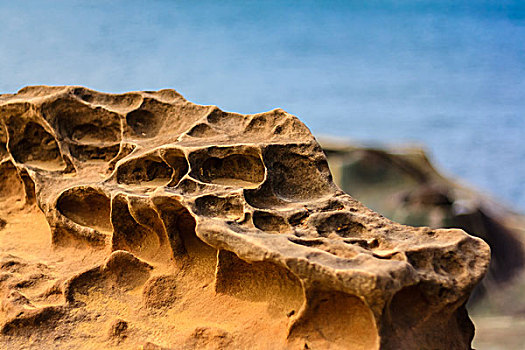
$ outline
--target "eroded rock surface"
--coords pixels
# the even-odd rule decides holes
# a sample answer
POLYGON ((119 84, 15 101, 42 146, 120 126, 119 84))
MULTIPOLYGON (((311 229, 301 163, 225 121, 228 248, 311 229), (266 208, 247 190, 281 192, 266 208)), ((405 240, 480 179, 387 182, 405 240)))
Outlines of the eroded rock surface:
POLYGON ((525 217, 479 191, 467 187, 443 175, 433 166, 423 149, 411 147, 392 147, 372 148, 326 139, 320 142, 327 157, 335 181, 342 189, 374 210, 395 221, 408 225, 436 228, 459 228, 470 234, 482 238, 491 247, 491 262, 487 275, 474 291, 469 303, 481 309, 490 309, 492 313, 522 313, 525 308, 525 300, 518 298, 509 291, 509 287, 520 289, 525 271, 525 217), (507 306, 496 306, 493 302, 503 296, 508 298, 507 306))
POLYGON ((142 347, 146 348, 377 349, 469 349, 474 330, 463 304, 486 271, 490 256, 487 244, 459 230, 416 228, 396 224, 366 208, 334 185, 324 154, 307 128, 295 117, 279 109, 249 116, 223 112, 218 107, 194 105, 172 90, 107 94, 78 87, 28 87, 12 95, 0 95, 0 223, 1 344, 5 347, 74 348, 142 347))

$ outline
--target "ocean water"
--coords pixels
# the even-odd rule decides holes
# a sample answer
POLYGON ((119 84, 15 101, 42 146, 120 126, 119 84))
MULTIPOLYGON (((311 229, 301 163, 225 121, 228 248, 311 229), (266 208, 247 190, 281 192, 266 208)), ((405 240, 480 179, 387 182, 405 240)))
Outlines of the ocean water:
POLYGON ((300 117, 316 135, 334 135, 373 144, 417 143, 424 146, 444 173, 462 180, 525 212, 525 2, 521 1, 235 1, 114 1, 105 2, 75 1, 6 1, 0 3, 0 92, 13 92, 29 84, 76 84, 110 92, 175 88, 190 100, 203 104, 215 104, 226 110, 244 113, 254 113, 280 107, 300 117))

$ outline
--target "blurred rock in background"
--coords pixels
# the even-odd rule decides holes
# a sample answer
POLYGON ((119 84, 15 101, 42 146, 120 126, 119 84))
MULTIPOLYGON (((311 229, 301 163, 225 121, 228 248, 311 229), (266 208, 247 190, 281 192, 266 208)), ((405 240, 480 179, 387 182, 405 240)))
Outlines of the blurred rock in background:
POLYGON ((345 191, 372 209, 395 221, 412 226, 429 226, 433 228, 460 228, 472 235, 482 238, 490 245, 492 258, 489 273, 473 294, 470 301, 470 309, 479 314, 525 316, 525 244, 525 217, 486 195, 444 176, 433 166, 424 150, 416 147, 394 147, 374 148, 356 145, 328 138, 321 138, 320 142, 325 150, 335 182, 345 191))

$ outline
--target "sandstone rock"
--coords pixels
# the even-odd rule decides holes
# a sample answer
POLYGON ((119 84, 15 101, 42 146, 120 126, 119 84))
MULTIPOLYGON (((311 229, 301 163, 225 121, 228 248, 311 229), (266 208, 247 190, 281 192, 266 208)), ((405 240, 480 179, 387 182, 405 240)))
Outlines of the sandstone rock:
POLYGON ((73 348, 108 348, 114 346, 169 348, 426 349, 469 349, 474 330, 464 306, 470 293, 486 272, 490 251, 483 241, 455 229, 414 228, 397 224, 366 208, 334 185, 324 153, 307 128, 295 117, 281 110, 245 116, 189 102, 173 90, 108 94, 77 87, 26 87, 14 95, 0 95, 0 196, 5 205, 0 211, 7 224, 1 232, 1 255, 19 263, 14 271, 8 263, 0 287, 4 294, 0 319, 3 325, 0 340, 4 347, 73 348), (30 284, 16 284, 38 273, 42 275, 30 284), (111 324, 110 333, 126 335, 108 340, 108 328, 100 324, 111 324), (116 318, 125 322, 114 327, 116 318))
POLYGON ((412 147, 366 147, 324 138, 321 142, 336 182, 343 190, 373 209, 393 220, 409 225, 437 228, 459 228, 484 240, 491 247, 491 262, 487 276, 477 287, 470 302, 476 304, 476 308, 482 308, 489 301, 492 312, 502 312, 507 314, 512 310, 516 311, 517 301, 521 306, 518 310, 525 310, 525 299, 521 298, 509 297, 509 307, 497 306, 492 303, 497 294, 511 294, 508 289, 514 284, 520 283, 520 278, 525 272, 525 217, 519 214, 488 196, 444 176, 433 166, 423 149, 412 147))

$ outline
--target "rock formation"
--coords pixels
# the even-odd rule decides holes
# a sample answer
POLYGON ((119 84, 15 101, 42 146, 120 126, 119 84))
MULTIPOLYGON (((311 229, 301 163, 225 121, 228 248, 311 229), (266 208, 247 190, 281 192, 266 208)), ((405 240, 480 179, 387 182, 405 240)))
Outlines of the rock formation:
POLYGON ((334 185, 324 153, 307 128, 297 118, 281 110, 245 116, 189 102, 173 90, 108 94, 77 87, 27 87, 14 94, 0 95, 0 241, 1 343, 4 348, 160 348, 363 349, 469 349, 474 330, 464 306, 475 284, 483 277, 489 263, 489 247, 481 240, 456 229, 415 228, 397 224, 366 208, 334 185))
MULTIPOLYGON (((518 283, 520 278, 525 272, 525 218, 491 198, 446 177, 438 172, 422 149, 411 147, 366 147, 328 139, 323 139, 321 144, 325 152, 336 183, 345 191, 371 208, 391 219, 404 224, 437 228, 459 228, 484 240, 491 247, 491 261, 487 277, 478 285, 470 302, 479 302, 484 295, 488 299, 481 304, 477 303, 477 307, 482 307, 485 302, 490 302, 492 311, 496 311, 492 301, 505 289, 504 294, 511 295, 506 288, 518 283)), ((516 298, 511 296, 507 310, 502 306, 500 312, 516 311, 516 298)), ((519 313, 525 311, 525 299, 521 298, 519 313)))

